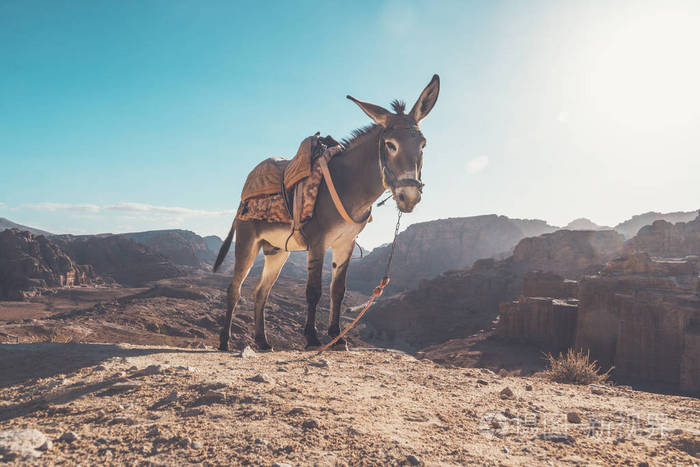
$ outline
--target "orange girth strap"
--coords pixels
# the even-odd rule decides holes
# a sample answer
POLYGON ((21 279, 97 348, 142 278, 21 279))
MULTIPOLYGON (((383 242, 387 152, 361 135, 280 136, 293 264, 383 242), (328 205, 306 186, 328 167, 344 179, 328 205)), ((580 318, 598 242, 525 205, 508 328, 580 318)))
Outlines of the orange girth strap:
POLYGON ((319 161, 324 178, 335 206, 340 215, 346 222, 359 225, 364 223, 368 216, 361 222, 355 221, 348 213, 345 209, 339 196, 335 188, 326 160, 322 157, 319 161))

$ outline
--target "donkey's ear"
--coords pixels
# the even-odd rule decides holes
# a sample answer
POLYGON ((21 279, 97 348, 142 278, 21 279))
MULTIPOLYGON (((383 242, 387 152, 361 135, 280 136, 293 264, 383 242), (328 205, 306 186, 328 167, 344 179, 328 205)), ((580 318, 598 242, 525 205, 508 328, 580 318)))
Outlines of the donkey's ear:
POLYGON ((418 124, 423 119, 424 119, 432 109, 435 104, 438 97, 440 85, 439 75, 435 74, 432 78, 430 82, 423 91, 414 105, 409 114, 418 124))
POLYGON ((386 127, 389 117, 392 113, 380 106, 359 100, 349 95, 346 96, 346 97, 357 104, 368 116, 378 124, 384 127, 386 127))

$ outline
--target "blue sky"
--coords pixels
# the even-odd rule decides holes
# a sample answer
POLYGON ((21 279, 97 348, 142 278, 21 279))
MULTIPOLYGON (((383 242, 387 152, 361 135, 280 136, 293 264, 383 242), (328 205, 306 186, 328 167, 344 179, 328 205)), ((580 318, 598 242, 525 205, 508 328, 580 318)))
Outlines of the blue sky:
MULTIPOLYGON (((644 210, 688 210, 700 208, 700 131, 700 67, 696 54, 700 36, 700 1, 627 2, 491 2, 384 2, 48 1, 2 1, 0 11, 0 216, 55 232, 86 233, 130 231, 177 227, 222 236, 227 232, 247 172, 264 157, 293 155, 300 140, 318 130, 339 138, 370 122, 345 94, 387 106, 394 97, 413 102, 434 72, 440 74, 442 86, 438 104, 421 126, 428 140, 423 175, 426 186, 423 201, 405 223, 448 217, 495 213, 516 217, 541 218, 559 226, 584 215, 601 224, 614 224, 644 210)), ((361 244, 374 246, 390 239, 395 209, 385 207, 375 211, 375 221, 360 237, 361 244)))

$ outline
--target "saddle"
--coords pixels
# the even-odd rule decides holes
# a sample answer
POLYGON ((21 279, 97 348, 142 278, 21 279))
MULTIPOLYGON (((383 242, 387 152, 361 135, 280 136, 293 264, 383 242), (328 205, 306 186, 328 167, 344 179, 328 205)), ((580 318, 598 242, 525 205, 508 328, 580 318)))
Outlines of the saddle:
POLYGON ((296 154, 291 160, 282 158, 268 158, 256 166, 247 177, 242 190, 238 216, 242 220, 260 220, 268 222, 278 222, 291 224, 293 234, 299 243, 306 245, 302 230, 304 225, 310 220, 313 214, 320 184, 323 177, 320 160, 328 161, 345 148, 330 136, 320 137, 320 132, 302 141, 296 154))

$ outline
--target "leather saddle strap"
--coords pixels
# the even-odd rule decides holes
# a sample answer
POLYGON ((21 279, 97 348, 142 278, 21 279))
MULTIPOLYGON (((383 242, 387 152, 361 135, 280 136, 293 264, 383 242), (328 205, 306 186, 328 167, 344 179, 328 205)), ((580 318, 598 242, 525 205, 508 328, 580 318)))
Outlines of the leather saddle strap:
POLYGON ((336 208, 339 213, 344 220, 349 223, 358 225, 362 223, 357 222, 349 215, 345 209, 339 196, 336 190, 330 173, 328 167, 327 162, 323 156, 319 160, 323 175, 329 190, 331 197, 336 208))

